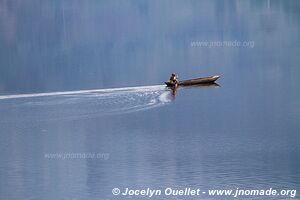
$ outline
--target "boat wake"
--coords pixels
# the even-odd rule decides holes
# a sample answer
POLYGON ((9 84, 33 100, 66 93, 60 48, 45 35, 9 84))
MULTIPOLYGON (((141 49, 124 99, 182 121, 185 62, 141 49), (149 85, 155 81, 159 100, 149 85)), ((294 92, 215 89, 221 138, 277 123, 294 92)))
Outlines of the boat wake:
POLYGON ((7 114, 10 119, 20 118, 30 120, 45 120, 72 119, 86 118, 107 115, 111 115, 127 113, 141 111, 165 105, 170 102, 170 91, 162 85, 157 85, 151 86, 132 87, 107 89, 87 90, 60 92, 12 95, 0 96, 0 111, 7 114), (18 115, 22 112, 22 116, 18 115))

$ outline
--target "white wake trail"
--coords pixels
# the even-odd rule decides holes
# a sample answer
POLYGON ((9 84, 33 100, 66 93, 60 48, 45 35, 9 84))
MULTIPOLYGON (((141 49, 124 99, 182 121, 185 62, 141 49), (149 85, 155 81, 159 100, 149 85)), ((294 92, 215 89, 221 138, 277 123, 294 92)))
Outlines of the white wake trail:
POLYGON ((42 97, 51 96, 70 95, 84 94, 93 93, 98 93, 98 92, 102 93, 124 91, 135 91, 152 90, 156 89, 163 88, 163 85, 155 85, 151 86, 144 86, 130 87, 116 88, 102 89, 82 90, 72 91, 52 92, 42 93, 22 94, 4 95, 0 95, 0 100, 7 99, 27 98, 34 97, 42 97))
POLYGON ((7 113, 9 114, 6 120, 12 122, 16 120, 23 121, 37 121, 42 120, 44 121, 66 119, 74 119, 91 118, 99 116, 129 113, 151 109, 168 104, 170 101, 171 91, 163 85, 155 85, 151 86, 144 86, 119 88, 101 89, 56 92, 42 93, 26 94, 6 95, 0 96, 0 109, 3 113, 7 113))

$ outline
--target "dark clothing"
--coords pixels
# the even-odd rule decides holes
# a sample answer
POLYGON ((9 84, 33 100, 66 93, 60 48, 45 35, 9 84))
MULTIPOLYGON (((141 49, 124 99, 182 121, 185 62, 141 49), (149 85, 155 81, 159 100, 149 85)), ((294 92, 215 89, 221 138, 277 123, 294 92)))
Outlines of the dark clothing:
POLYGON ((178 80, 177 80, 176 76, 171 76, 169 81, 174 84, 178 84, 178 80))

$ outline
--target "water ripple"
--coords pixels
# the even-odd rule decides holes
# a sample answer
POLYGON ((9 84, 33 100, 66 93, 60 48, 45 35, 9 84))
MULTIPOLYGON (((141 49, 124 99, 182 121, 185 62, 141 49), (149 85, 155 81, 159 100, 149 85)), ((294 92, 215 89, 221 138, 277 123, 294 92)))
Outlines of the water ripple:
POLYGON ((145 110, 164 105, 170 102, 170 91, 162 85, 158 85, 154 86, 130 87, 124 88, 104 89, 61 92, 30 94, 0 96, 0 110, 7 113, 7 120, 11 119, 30 120, 38 120, 36 121, 44 120, 71 119, 86 118, 105 115, 120 114, 145 110), (18 116, 18 113, 22 113, 22 116, 18 116))

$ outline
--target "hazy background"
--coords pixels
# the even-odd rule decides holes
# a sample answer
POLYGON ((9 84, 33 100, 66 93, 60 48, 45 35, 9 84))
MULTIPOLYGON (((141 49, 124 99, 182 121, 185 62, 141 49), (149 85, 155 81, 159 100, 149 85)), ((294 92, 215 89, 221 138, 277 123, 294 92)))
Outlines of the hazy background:
MULTIPOLYGON (((202 190, 215 189, 297 189, 300 193, 300 78, 300 1, 294 0, 242 0, 202 0, 198 1, 162 0, 145 1, 47 0, 0 0, 0 199, 54 199, 71 200, 93 199, 98 200, 117 199, 110 191, 117 186, 122 190, 126 187, 139 188, 194 187, 202 190), (169 76, 171 72, 177 72, 181 79, 220 74, 219 88, 183 88, 178 90, 176 97, 171 95, 171 91, 161 85, 169 76), (254 47, 191 47, 192 41, 254 41, 254 47), (50 153, 108 153, 109 159, 49 159, 44 156, 50 153), (35 96, 20 98, 4 95, 13 94, 61 91, 76 90, 77 94, 63 94, 45 97, 35 96), (84 93, 77 90, 105 88, 84 93), (122 88, 129 86, 144 86, 136 88, 122 88), (113 87, 117 90, 104 90, 113 87)), ((203 195, 200 199, 221 199, 203 195)), ((265 197, 246 197, 250 199, 265 199, 265 197)), ((280 196, 276 199, 290 198, 280 196)), ((156 199, 167 199, 162 196, 156 199)))
POLYGON ((176 72, 183 78, 220 74, 231 81, 238 80, 252 76, 263 76, 273 81, 295 80, 299 72, 299 2, 291 0, 285 1, 169 1, 124 1, 103 1, 93 0, 85 1, 75 0, 71 1, 61 0, 46 1, 30 0, 25 1, 7 0, 0 0, 0 89, 1 93, 23 93, 70 90, 156 84, 163 82, 172 71, 176 72), (191 41, 255 41, 255 48, 209 48, 191 47, 191 41))

